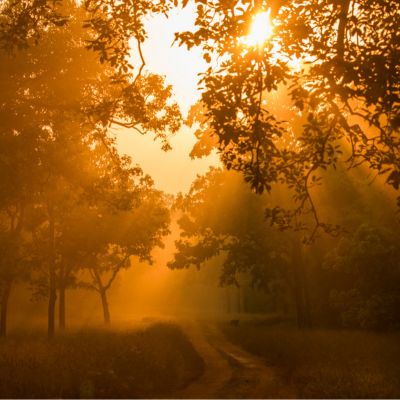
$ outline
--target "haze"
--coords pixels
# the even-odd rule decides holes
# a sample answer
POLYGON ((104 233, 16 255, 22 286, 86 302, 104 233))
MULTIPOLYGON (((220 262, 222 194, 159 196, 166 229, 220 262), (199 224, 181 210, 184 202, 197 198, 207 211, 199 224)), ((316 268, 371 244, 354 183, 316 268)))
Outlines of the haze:
POLYGON ((398 398, 400 393, 400 41, 400 2, 393 0, 311 0, 282 2, 235 0, 0 0, 0 398, 174 398, 181 399, 250 398, 398 398))

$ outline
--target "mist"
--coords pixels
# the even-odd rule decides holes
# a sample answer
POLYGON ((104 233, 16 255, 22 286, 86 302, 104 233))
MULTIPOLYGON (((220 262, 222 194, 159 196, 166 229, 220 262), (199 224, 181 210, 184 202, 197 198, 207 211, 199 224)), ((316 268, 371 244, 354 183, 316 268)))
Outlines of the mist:
POLYGON ((400 244, 400 137, 399 2, 392 0, 311 1, 167 0, 0 0, 0 398, 390 398, 400 397, 400 244))

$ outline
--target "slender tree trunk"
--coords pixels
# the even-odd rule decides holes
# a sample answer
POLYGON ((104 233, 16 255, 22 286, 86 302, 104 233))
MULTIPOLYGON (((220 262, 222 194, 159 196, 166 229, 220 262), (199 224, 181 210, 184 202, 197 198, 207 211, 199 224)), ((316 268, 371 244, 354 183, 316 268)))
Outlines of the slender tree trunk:
POLYGON ((304 327, 306 328, 310 328, 312 324, 311 317, 311 311, 309 294, 307 277, 305 265, 304 260, 304 256, 303 258, 302 256, 300 264, 299 262, 299 268, 301 283, 303 298, 303 304, 304 308, 303 312, 304 322, 304 327))
POLYGON ((100 293, 102 304, 104 320, 104 324, 106 325, 110 325, 111 320, 110 318, 110 314, 106 290, 102 289, 101 289, 99 293, 100 293))
POLYGON ((244 315, 246 313, 244 297, 245 290, 244 289, 244 285, 243 283, 240 287, 240 303, 241 311, 244 315))
POLYGON ((48 262, 49 274, 49 288, 48 311, 48 337, 51 338, 54 336, 55 330, 55 308, 57 296, 56 291, 56 281, 55 258, 55 233, 54 210, 52 204, 49 208, 49 258, 48 262))
POLYGON ((66 289, 63 280, 60 284, 59 293, 59 326, 60 330, 65 330, 66 325, 65 310, 65 295, 66 289))
MULTIPOLYGON (((10 276, 4 280, 3 290, 1 291, 0 306, 0 336, 5 337, 7 333, 7 323, 8 309, 9 299, 11 291, 12 285, 15 279, 13 275, 17 273, 18 262, 16 258, 12 261, 12 272, 10 276)), ((17 210, 19 210, 18 216, 11 216, 9 235, 12 237, 19 243, 20 236, 23 226, 25 211, 25 205, 22 201, 21 203, 17 204, 17 210)))
POLYGON ((111 320, 107 296, 107 290, 105 286, 104 286, 100 275, 96 269, 93 269, 93 273, 97 283, 97 289, 101 299, 103 312, 104 320, 104 324, 106 325, 110 325, 111 320))
POLYGON ((67 272, 68 268, 66 268, 65 260, 63 259, 62 259, 60 264, 59 281, 59 311, 58 315, 59 319, 59 329, 61 330, 65 330, 66 324, 65 300, 66 292, 67 277, 68 273, 67 272))
POLYGON ((298 239, 293 239, 293 259, 292 263, 293 267, 294 287, 294 294, 296 309, 297 319, 297 323, 299 328, 307 328, 311 326, 310 307, 309 295, 307 286, 305 270, 303 248, 302 250, 302 245, 298 239))
POLYGON ((11 290, 12 282, 13 281, 9 280, 5 282, 1 297, 0 319, 0 335, 1 337, 5 337, 7 332, 7 321, 8 303, 10 295, 11 290))
POLYGON ((301 248, 298 241, 295 237, 292 243, 293 249, 292 253, 293 281, 293 285, 295 304, 296 310, 297 324, 299 328, 304 328, 305 324, 304 309, 304 301, 302 284, 301 273, 301 266, 302 262, 301 253, 301 248))
POLYGON ((228 314, 231 314, 231 305, 230 292, 230 288, 228 285, 225 290, 226 298, 226 309, 228 314))
POLYGON ((304 326, 304 310, 302 293, 299 276, 297 261, 294 260, 293 265, 293 290, 296 312, 296 314, 297 324, 299 328, 303 328, 304 326))
POLYGON ((241 304, 241 287, 239 286, 237 286, 235 291, 236 297, 236 309, 238 314, 240 314, 242 313, 241 304))

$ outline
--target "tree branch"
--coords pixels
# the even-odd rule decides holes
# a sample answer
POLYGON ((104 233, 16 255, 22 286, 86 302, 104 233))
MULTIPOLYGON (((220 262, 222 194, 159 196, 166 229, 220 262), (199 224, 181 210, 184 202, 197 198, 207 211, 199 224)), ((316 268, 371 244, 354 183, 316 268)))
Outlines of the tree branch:
POLYGON ((119 262, 115 267, 113 271, 112 275, 108 282, 105 286, 103 286, 104 291, 107 291, 111 286, 114 280, 116 279, 117 275, 128 259, 129 259, 130 255, 129 253, 128 255, 126 255, 124 259, 119 262))
POLYGON ((133 82, 133 84, 136 84, 137 81, 141 75, 144 68, 146 64, 145 58, 144 58, 141 46, 141 43, 139 39, 135 39, 137 40, 137 46, 141 61, 141 65, 137 74, 133 82))

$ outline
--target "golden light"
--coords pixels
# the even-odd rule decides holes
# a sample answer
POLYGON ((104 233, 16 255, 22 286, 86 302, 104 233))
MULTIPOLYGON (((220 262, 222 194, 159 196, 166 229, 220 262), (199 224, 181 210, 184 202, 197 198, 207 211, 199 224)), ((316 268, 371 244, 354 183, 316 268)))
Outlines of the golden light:
POLYGON ((302 67, 302 61, 301 59, 296 57, 297 56, 292 56, 289 60, 287 64, 293 72, 300 72, 302 67))
POLYGON ((250 29, 249 33, 246 37, 242 38, 244 43, 250 46, 260 46, 264 44, 272 35, 273 31, 273 26, 270 15, 272 9, 269 9, 265 12, 261 12, 254 16, 250 29))
POLYGON ((293 73, 300 73, 303 67, 303 60, 293 55, 289 57, 281 53, 281 45, 276 38, 272 38, 274 26, 271 16, 271 10, 270 7, 267 11, 261 12, 254 16, 250 27, 249 32, 246 36, 239 38, 239 43, 249 46, 254 47, 256 46, 260 48, 264 46, 266 42, 270 40, 271 47, 270 48, 270 61, 284 61, 293 73))

